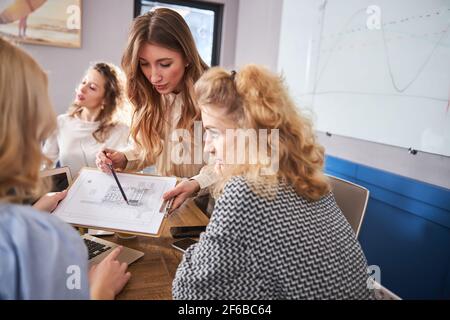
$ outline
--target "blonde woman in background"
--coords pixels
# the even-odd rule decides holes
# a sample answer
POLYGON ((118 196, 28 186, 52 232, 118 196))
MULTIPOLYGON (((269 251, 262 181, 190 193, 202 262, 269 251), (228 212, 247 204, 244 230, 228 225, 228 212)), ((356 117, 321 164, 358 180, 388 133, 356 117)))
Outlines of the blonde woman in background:
POLYGON ((202 115, 203 124, 206 130, 206 150, 215 159, 217 171, 221 174, 222 180, 216 184, 216 192, 220 194, 205 233, 200 236, 200 240, 186 251, 173 283, 173 296, 177 299, 367 299, 372 296, 367 286, 367 262, 354 233, 336 203, 326 177, 323 173, 324 149, 316 142, 311 124, 296 108, 280 78, 261 67, 250 65, 244 67, 237 73, 229 73, 220 68, 212 68, 203 75, 196 84, 195 89, 202 115), (235 138, 239 139, 239 133, 230 140, 230 133, 245 129, 255 133, 256 140, 249 142, 244 150, 237 150, 235 138), (228 160, 239 151, 247 159, 241 164, 228 160), (272 150, 266 155, 250 151, 255 145, 259 149, 272 150))
POLYGON ((0 38, 0 213, 0 299, 112 299, 119 293, 130 278, 126 264, 120 264, 116 259, 121 249, 115 251, 88 273, 88 255, 83 241, 75 229, 50 213, 65 196, 65 192, 43 197, 32 207, 23 203, 41 197, 47 189, 39 178, 40 164, 46 160, 41 150, 41 144, 56 128, 56 118, 48 97, 47 84, 47 76, 33 59, 26 53, 0 38), (78 270, 80 288, 71 288, 67 285, 71 270, 78 270))
POLYGON ((172 211, 181 205, 186 198, 214 183, 216 178, 213 169, 205 166, 202 162, 195 163, 194 155, 196 148, 202 149, 201 145, 193 143, 192 139, 179 141, 177 137, 173 138, 172 133, 177 129, 185 129, 193 139, 194 134, 194 121, 200 121, 200 113, 195 107, 195 100, 193 96, 193 85, 208 67, 200 57, 188 25, 178 13, 170 9, 160 8, 138 17, 134 20, 129 36, 127 47, 122 59, 122 67, 127 77, 127 95, 134 109, 134 113, 131 128, 131 135, 136 145, 134 149, 121 152, 116 150, 108 149, 97 154, 97 166, 105 172, 109 172, 108 163, 118 170, 137 171, 153 164, 156 168, 156 173, 165 176, 174 176, 191 179, 182 182, 173 190, 165 194, 165 200, 174 198, 172 211), (177 155, 184 159, 182 163, 174 163, 173 157, 181 143, 185 154, 177 155))
POLYGON ((120 115, 125 114, 124 110, 126 106, 124 102, 124 80, 119 69, 111 63, 99 62, 89 68, 75 91, 75 99, 68 112, 57 117, 58 128, 46 142, 43 149, 45 155, 55 164, 58 160, 60 165, 69 167, 73 175, 77 174, 82 167, 96 167, 95 160, 95 154, 105 148, 126 148, 128 144, 129 130, 126 119, 120 119, 120 115))

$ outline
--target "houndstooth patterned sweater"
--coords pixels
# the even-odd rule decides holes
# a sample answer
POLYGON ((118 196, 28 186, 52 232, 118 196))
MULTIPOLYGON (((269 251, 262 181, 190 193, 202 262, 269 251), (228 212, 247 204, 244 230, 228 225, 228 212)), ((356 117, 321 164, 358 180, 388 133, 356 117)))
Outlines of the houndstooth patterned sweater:
POLYGON ((228 182, 221 197, 217 201, 209 224, 205 232, 201 234, 199 242, 187 250, 177 271, 173 284, 173 298, 178 299, 367 299, 372 297, 367 287, 367 263, 361 248, 350 226, 335 202, 334 197, 330 194, 315 202, 311 202, 296 194, 293 188, 285 184, 280 184, 276 197, 272 200, 256 195, 242 177, 236 177, 228 182))

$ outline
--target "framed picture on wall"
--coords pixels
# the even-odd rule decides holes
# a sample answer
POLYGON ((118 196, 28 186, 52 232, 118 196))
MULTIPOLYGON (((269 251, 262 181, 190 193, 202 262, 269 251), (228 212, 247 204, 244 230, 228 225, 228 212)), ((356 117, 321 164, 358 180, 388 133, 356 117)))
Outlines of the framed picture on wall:
POLYGON ((135 17, 160 7, 168 8, 176 11, 185 19, 193 35, 197 47, 201 57, 208 65, 213 66, 218 65, 220 61, 220 47, 222 24, 223 8, 223 4, 200 1, 188 0, 163 0, 157 1, 135 0, 135 8, 134 13, 135 17))
POLYGON ((0 0, 0 35, 8 37, 19 42, 45 45, 74 48, 81 48, 81 10, 82 0, 0 0))

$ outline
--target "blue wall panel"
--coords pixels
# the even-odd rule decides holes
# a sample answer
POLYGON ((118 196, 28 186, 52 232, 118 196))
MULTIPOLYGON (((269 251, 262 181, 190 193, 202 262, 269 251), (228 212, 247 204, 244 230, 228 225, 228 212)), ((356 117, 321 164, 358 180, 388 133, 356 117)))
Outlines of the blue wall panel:
POLYGON ((333 157, 327 155, 325 171, 329 174, 345 179, 364 186, 370 190, 370 199, 360 233, 359 239, 370 265, 378 265, 381 269, 381 281, 383 285, 405 299, 450 299, 450 190, 400 176, 333 157))

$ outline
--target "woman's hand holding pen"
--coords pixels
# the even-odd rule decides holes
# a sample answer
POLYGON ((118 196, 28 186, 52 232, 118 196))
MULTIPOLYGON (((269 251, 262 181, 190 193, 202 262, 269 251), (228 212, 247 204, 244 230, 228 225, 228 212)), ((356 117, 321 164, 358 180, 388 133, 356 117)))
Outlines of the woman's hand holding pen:
POLYGON ((175 210, 182 205, 187 198, 191 197, 200 190, 200 185, 196 180, 192 179, 191 180, 187 180, 180 183, 174 188, 168 192, 164 193, 163 198, 165 201, 169 201, 173 198, 172 204, 170 208, 167 213, 169 215, 175 210))
POLYGON ((109 149, 105 149, 97 153, 96 158, 96 164, 99 169, 106 173, 110 173, 111 172, 108 165, 112 165, 114 169, 124 170, 126 166, 128 161, 124 153, 115 150, 109 149))

